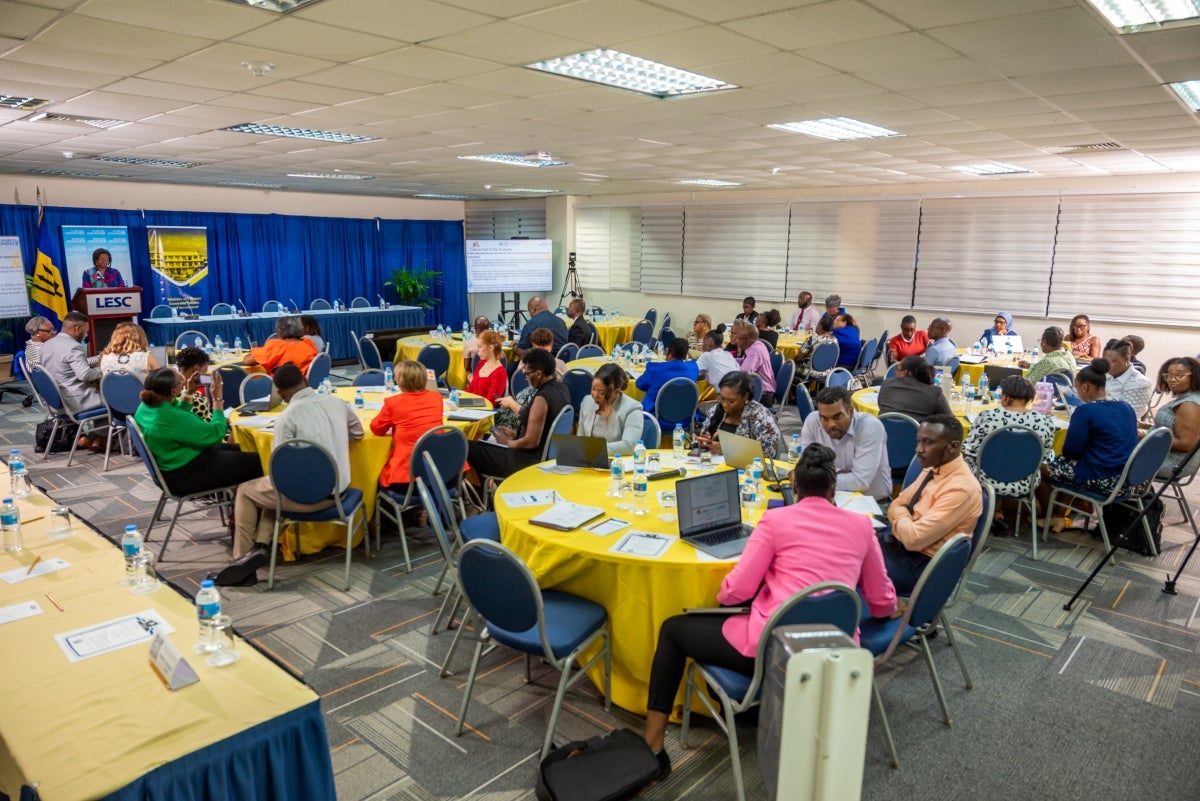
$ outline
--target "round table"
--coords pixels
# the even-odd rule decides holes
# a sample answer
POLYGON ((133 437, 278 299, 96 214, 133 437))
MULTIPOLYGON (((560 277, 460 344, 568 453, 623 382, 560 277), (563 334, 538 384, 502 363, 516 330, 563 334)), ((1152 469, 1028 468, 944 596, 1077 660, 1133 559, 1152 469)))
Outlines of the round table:
POLYGON ((610 320, 598 321, 592 318, 591 322, 596 326, 598 337, 598 343, 606 353, 611 353, 614 345, 628 343, 632 335, 633 329, 641 318, 625 317, 618 317, 610 320))
MULTIPOLYGON (((602 365, 612 362, 610 357, 591 357, 572 361, 566 364, 567 369, 583 368, 594 374, 602 365)), ((640 403, 646 394, 635 386, 635 381, 644 371, 644 365, 634 363, 628 368, 628 372, 634 374, 624 393, 640 403)), ((698 388, 702 399, 709 393, 710 387, 702 378, 698 383, 698 388)))
MULTIPOLYGON (((364 409, 356 411, 356 415, 363 424, 364 436, 362 440, 350 442, 351 486, 363 491, 364 511, 369 522, 373 517, 380 473, 390 457, 392 446, 392 436, 377 436, 370 431, 370 423, 381 407, 385 394, 381 389, 364 388, 364 409)), ((257 452, 262 462, 264 473, 268 473, 270 457, 274 447, 274 431, 254 424, 246 425, 243 420, 269 420, 282 412, 282 408, 276 411, 261 413, 250 418, 240 418, 236 411, 229 419, 234 441, 245 451, 257 452)), ((343 528, 327 524, 302 524, 299 551, 305 554, 318 552, 331 545, 345 545, 345 532, 343 528)), ((444 419, 445 424, 461 429, 469 439, 481 439, 491 430, 491 416, 477 421, 459 421, 444 419)), ((352 405, 357 387, 340 387, 334 393, 340 399, 352 405)), ((285 560, 295 559, 295 548, 287 537, 282 549, 285 560)), ((462 397, 478 397, 464 392, 462 397)), ((360 535, 354 542, 355 546, 362 540, 360 535)))
MULTIPOLYGON (((546 472, 533 465, 507 478, 498 488, 494 502, 504 544, 518 554, 529 567, 542 588, 570 592, 601 604, 608 612, 612 637, 612 700, 624 710, 645 714, 650 669, 661 622, 686 608, 715 606, 720 583, 737 560, 718 561, 677 540, 659 557, 653 559, 613 553, 609 550, 631 529, 678 537, 678 521, 660 519, 659 515, 671 513, 658 502, 658 493, 673 489, 677 478, 651 482, 647 500, 649 514, 638 516, 615 506, 628 500, 608 497, 609 477, 607 471, 583 470, 565 475, 546 472), (530 524, 528 519, 545 510, 547 506, 512 507, 505 501, 506 494, 555 489, 563 499, 604 509, 605 515, 631 522, 631 526, 603 537, 580 529, 563 532, 530 524)), ((677 466, 670 451, 658 451, 663 469, 677 466)), ((598 688, 602 685, 602 667, 597 665, 588 675, 598 688)), ((694 465, 689 474, 697 475, 694 465)))
MULTIPOLYGON (((1003 355, 993 355, 988 357, 988 361, 978 364, 969 364, 962 362, 960 357, 960 370, 958 378, 960 382, 963 372, 970 376, 972 383, 978 386, 980 378, 984 375, 985 369, 988 365, 1015 369, 1019 369, 1022 375, 1027 374, 1027 368, 1021 368, 1018 363, 1023 354, 1003 355)), ((960 356, 965 353, 967 349, 959 349, 960 356)))
MULTIPOLYGON (((443 346, 449 351, 450 361, 446 376, 447 385, 462 389, 467 386, 469 379, 463 359, 464 344, 460 334, 455 334, 449 339, 440 339, 427 335, 415 335, 402 338, 397 343, 395 361, 408 360, 416 361, 421 350, 429 344, 438 344, 443 346)), ((504 346, 506 357, 510 356, 515 343, 508 340, 504 346)))

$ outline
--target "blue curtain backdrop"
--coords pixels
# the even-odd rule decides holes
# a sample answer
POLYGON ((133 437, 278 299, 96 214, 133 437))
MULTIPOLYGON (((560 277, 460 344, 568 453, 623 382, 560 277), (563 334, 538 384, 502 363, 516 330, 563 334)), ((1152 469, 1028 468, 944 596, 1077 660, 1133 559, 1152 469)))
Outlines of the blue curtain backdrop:
MULTIPOLYGON (((209 230, 210 299, 235 303, 239 299, 255 312, 269 299, 298 303, 303 309, 315 298, 350 300, 361 295, 376 305, 393 268, 440 270, 443 282, 433 288, 433 296, 441 301, 425 314, 429 326, 445 323, 456 329, 468 318, 462 221, 390 220, 199 212, 92 209, 46 206, 45 222, 53 230, 51 258, 65 270, 59 231, 61 225, 121 225, 129 227, 132 265, 117 265, 133 283, 147 288, 142 297, 146 314, 153 305, 152 276, 146 244, 146 225, 203 226, 209 230)), ((20 236, 23 259, 28 271, 35 262, 37 243, 37 206, 0 204, 0 233, 20 236)), ((17 344, 24 343, 23 322, 9 321, 10 330, 20 330, 17 344)))

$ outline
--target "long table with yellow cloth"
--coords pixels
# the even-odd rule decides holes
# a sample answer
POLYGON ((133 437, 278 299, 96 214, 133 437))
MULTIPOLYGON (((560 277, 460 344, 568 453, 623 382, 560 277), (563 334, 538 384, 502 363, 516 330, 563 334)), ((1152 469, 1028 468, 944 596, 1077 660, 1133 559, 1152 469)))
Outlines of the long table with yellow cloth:
MULTIPOLYGON (((879 387, 869 387, 853 393, 851 397, 852 404, 855 410, 875 416, 879 415, 878 395, 879 387)), ((1069 418, 1063 412, 1055 412, 1051 415, 1056 427, 1055 437, 1053 446, 1056 453, 1061 453, 1062 447, 1065 441, 1069 418)), ((963 426, 964 436, 970 431, 971 422, 966 409, 956 410, 952 408, 952 411, 963 426)), ((986 406, 976 402, 970 412, 972 417, 987 408, 992 408, 996 403, 986 406)))
MULTIPOLYGON (((54 503, 41 493, 17 501, 23 524, 24 550, 0 553, 0 572, 25 571, 40 557, 43 565, 58 558, 70 566, 13 583, 0 582, 0 608, 36 603, 40 613, 14 620, 0 613, 0 687, 0 792, 15 800, 80 801, 87 799, 191 799, 228 798, 328 801, 335 793, 330 755, 318 695, 239 638, 240 661, 223 668, 210 667, 192 649, 198 638, 196 611, 192 601, 167 585, 140 596, 117 584, 125 573, 122 551, 73 516, 72 537, 49 539, 49 512, 54 503), (71 663, 54 636, 150 610, 176 630, 168 636, 196 672, 200 682, 170 692, 150 666, 146 641, 71 663)), ((6 470, 0 479, 8 487, 6 470)))
MULTIPOLYGON (((582 368, 594 374, 602 365, 612 362, 608 357, 590 357, 572 361, 566 364, 567 369, 582 368)), ((645 392, 635 386, 635 381, 644 371, 644 365, 638 364, 631 364, 627 371, 634 374, 624 392, 630 397, 640 402, 644 398, 645 392)), ((697 383, 701 399, 712 392, 707 382, 702 379, 697 383)))
MULTIPOLYGON (((391 454, 392 440, 391 435, 377 436, 370 431, 370 422, 378 413, 386 394, 383 389, 363 388, 365 409, 355 412, 365 428, 363 440, 350 443, 349 450, 351 469, 350 486, 363 491, 364 511, 369 521, 373 518, 380 474, 391 454)), ((259 453, 265 474, 269 471, 269 463, 274 444, 274 429, 247 423, 235 412, 230 418, 234 439, 243 450, 259 453)), ((301 554, 317 553, 329 546, 345 547, 344 527, 323 523, 305 523, 300 525, 298 549, 301 554)), ((448 408, 443 415, 445 424, 461 429, 468 439, 481 439, 490 432, 492 424, 490 415, 481 420, 465 421, 447 419, 452 412, 448 408)), ((282 539, 281 549, 286 562, 296 558, 297 547, 290 534, 282 539)), ((357 387, 341 387, 335 390, 336 397, 352 405, 357 387)), ((248 420, 259 420, 279 416, 284 407, 256 415, 248 420)), ((355 535, 354 546, 361 542, 360 529, 355 535)), ((463 398, 479 397, 468 393, 462 393, 463 398)), ((488 401, 485 408, 493 408, 488 401)))
MULTIPOLYGON (((402 338, 398 341, 395 361, 408 360, 416 361, 419 354, 424 347, 431 344, 443 345, 449 352, 450 362, 446 377, 447 385, 461 389, 466 387, 469 379, 463 358, 464 344, 460 334, 455 334, 449 339, 439 339, 426 335, 416 335, 402 338)), ((509 341, 505 343, 504 349, 507 356, 511 357, 516 342, 509 341)))
MULTIPOLYGON (((518 554, 530 568, 542 588, 570 592, 602 605, 607 610, 612 638, 612 700, 627 711, 645 714, 650 670, 660 624, 669 617, 681 613, 685 607, 714 607, 721 582, 737 560, 717 561, 676 539, 659 558, 644 558, 609 551, 632 529, 678 537, 678 521, 661 519, 660 515, 677 513, 659 504, 658 492, 674 489, 675 478, 650 483, 647 498, 648 515, 637 516, 615 505, 632 500, 608 497, 609 477, 608 471, 584 470, 565 475, 547 472, 534 465, 514 474, 501 484, 494 498, 503 544, 518 554), (631 522, 631 526, 604 537, 579 529, 564 532, 531 524, 529 520, 548 506, 511 507, 505 500, 506 494, 553 489, 567 501, 603 508, 605 515, 631 522)), ((595 666, 588 676, 597 687, 602 687, 602 666, 595 666)), ((659 451, 663 469, 676 466, 670 451, 659 451)), ((690 466, 688 475, 698 475, 696 466, 690 466)))

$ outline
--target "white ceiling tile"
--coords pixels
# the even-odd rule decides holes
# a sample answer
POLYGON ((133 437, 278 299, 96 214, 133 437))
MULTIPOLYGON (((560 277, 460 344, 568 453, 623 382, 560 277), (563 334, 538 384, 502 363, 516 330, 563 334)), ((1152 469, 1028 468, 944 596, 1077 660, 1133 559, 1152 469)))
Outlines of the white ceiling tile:
POLYGON ((80 98, 54 106, 56 113, 133 121, 145 116, 176 110, 191 104, 186 101, 108 92, 104 91, 88 92, 80 98))
POLYGON ((211 101, 227 94, 223 91, 165 83, 139 78, 127 78, 104 86, 105 91, 126 94, 158 98, 176 99, 196 103, 211 101))
POLYGON ((38 44, 75 51, 103 53, 120 56, 132 53, 138 57, 159 60, 175 59, 197 51, 212 44, 214 40, 183 34, 166 32, 145 27, 115 23, 88 17, 74 15, 61 18, 33 40, 38 44))
POLYGON ((416 88, 390 93, 402 100, 406 99, 453 108, 469 108, 497 103, 511 98, 511 95, 489 90, 478 89, 449 83, 431 83, 416 88))
POLYGON ((4 59, 0 59, 0 85, 3 85, 5 93, 27 93, 35 97, 58 99, 71 96, 84 90, 99 87, 116 80, 118 76, 97 71, 92 72, 39 65, 30 65, 4 59), (63 87, 52 94, 32 92, 23 86, 29 85, 63 87))
POLYGON ((383 94, 417 87, 427 83, 424 79, 348 65, 341 65, 326 69, 304 75, 304 82, 356 91, 383 94))
POLYGON ((1055 70, 1037 73, 1028 70, 1024 71, 1017 77, 1013 78, 1014 82, 1034 93, 1045 95, 1060 95, 1091 91, 1099 87, 1110 89, 1122 89, 1134 87, 1142 87, 1154 84, 1143 67, 1132 65, 1086 69, 1075 69, 1055 70))
POLYGON ((536 12, 513 18, 514 22, 522 26, 568 38, 585 35, 589 41, 600 43, 620 42, 643 37, 682 31, 702 25, 700 20, 660 8, 639 0, 580 0, 570 5, 536 12))
MULTIPOLYGON (((784 76, 791 80, 828 76, 836 73, 833 69, 792 53, 778 51, 768 55, 742 59, 735 61, 722 61, 707 63, 698 67, 697 71, 740 86, 759 86, 776 83, 784 76)), ((724 53, 714 53, 711 57, 724 57, 724 53)))
POLYGON ((862 79, 871 82, 879 87, 893 91, 907 92, 911 90, 950 85, 991 81, 1001 77, 997 71, 967 58, 955 58, 951 60, 895 66, 889 69, 863 71, 858 75, 862 79))
POLYGON ((1029 49, 1041 47, 1054 48, 1067 44, 1099 39, 1111 39, 1111 34, 1095 17, 1081 7, 1073 4, 1069 7, 1020 15, 995 18, 977 22, 932 27, 927 30, 930 36, 960 51, 980 53, 1011 49, 1016 42, 1029 49))
POLYGON ((345 62, 369 57, 393 50, 404 42, 295 18, 284 18, 236 37, 233 41, 250 47, 309 56, 336 62, 345 62))
POLYGON ((430 47, 466 56, 482 58, 511 66, 519 66, 547 59, 593 49, 596 45, 586 40, 548 35, 544 32, 508 22, 497 22, 466 31, 432 39, 425 43, 430 47))
POLYGON ((161 65, 162 61, 126 54, 114 55, 91 52, 78 52, 36 43, 24 43, 5 54, 4 60, 16 62, 77 70, 83 72, 97 72, 115 75, 134 74, 161 65))
POLYGON ((1195 57, 1200 50, 1200 27, 1193 25, 1127 35, 1122 37, 1122 41, 1132 48, 1142 59, 1151 64, 1195 57))
POLYGON ((1075 6, 1073 0, 1005 0, 1001 3, 994 0, 868 0, 873 6, 917 28, 927 28, 973 22, 1008 16, 1015 16, 1049 9, 1075 6))
POLYGON ((1030 48, 1023 46, 1012 49, 991 51, 979 55, 978 60, 1008 76, 1019 78, 1025 74, 1049 72, 1066 64, 1073 68, 1094 69, 1128 66, 1137 62, 1114 38, 1077 42, 1068 42, 1052 48, 1048 46, 1030 48))
POLYGON ((615 49, 675 67, 700 72, 709 76, 736 83, 724 74, 704 72, 700 67, 711 62, 716 53, 724 60, 730 61, 767 56, 779 52, 769 45, 722 28, 711 26, 702 26, 666 35, 651 36, 624 41, 618 40, 612 45, 615 49))
POLYGON ((1178 103, 1171 100, 1164 94, 1162 102, 1156 103, 1132 105, 1116 105, 1104 108, 1077 110, 1072 112, 1072 116, 1085 121, 1092 122, 1107 128, 1107 123, 1114 120, 1145 119, 1175 115, 1183 113, 1178 103))
POLYGON ((26 39, 57 16, 58 12, 54 10, 7 0, 0 0, 0 36, 9 37, 16 39, 26 39))
MULTIPOLYGON (((286 114, 297 113, 312 108, 313 104, 279 98, 272 98, 242 93, 234 93, 225 95, 210 102, 210 106, 234 108, 260 115, 286 114)), ((247 115, 247 121, 257 121, 257 117, 247 115)))
POLYGON ((496 92, 501 95, 522 96, 534 96, 560 91, 570 80, 541 71, 518 67, 504 67, 487 72, 455 79, 447 82, 456 85, 496 92))
POLYGON ((499 64, 472 57, 421 46, 412 46, 358 61, 355 65, 372 69, 435 80, 447 81, 487 72, 500 68, 499 64))
POLYGON ((275 14, 248 6, 240 7, 229 3, 211 2, 198 2, 194 0, 158 0, 148 3, 143 0, 90 0, 78 9, 81 15, 113 22, 221 40, 268 23, 277 18, 275 14))
POLYGON ((1200 80, 1200 56, 1192 58, 1158 63, 1152 65, 1155 71, 1164 83, 1181 82, 1195 80, 1200 80))
POLYGON ((836 74, 831 76, 797 80, 786 83, 763 85, 757 88, 762 91, 792 102, 814 103, 833 98, 837 98, 875 94, 879 92, 879 87, 853 76, 842 74, 836 74))
POLYGON ((930 106, 953 106, 984 102, 990 103, 1027 97, 1031 94, 1012 81, 1004 80, 996 80, 947 86, 905 90, 904 95, 930 106))
POLYGON ((730 22, 725 25, 736 31, 786 50, 795 50, 840 42, 846 42, 908 31, 906 26, 860 2, 853 0, 832 0, 828 2, 730 22))
POLYGON ((882 37, 868 38, 798 50, 800 55, 826 65, 848 72, 877 71, 910 64, 944 61, 956 57, 956 52, 919 33, 905 32, 882 37))
MULTIPOLYGON (((332 62, 307 57, 269 51, 241 44, 221 43, 142 73, 140 77, 172 83, 179 83, 233 91, 246 91, 283 83, 307 74, 332 67, 332 62), (274 68, 264 77, 255 76, 241 64, 260 61, 274 64, 274 68)), ((280 93, 267 93, 273 96, 285 96, 280 93)))
POLYGON ((489 11, 482 14, 430 0, 405 0, 401 3, 394 0, 355 0, 354 13, 347 13, 346 4, 326 2, 299 9, 291 16, 331 26, 344 27, 411 43, 420 42, 486 24, 494 20, 489 11))
POLYGON ((258 88, 249 90, 249 94, 288 99, 309 103, 311 107, 321 105, 333 105, 354 100, 364 100, 373 96, 368 93, 346 90, 295 81, 277 82, 258 88))

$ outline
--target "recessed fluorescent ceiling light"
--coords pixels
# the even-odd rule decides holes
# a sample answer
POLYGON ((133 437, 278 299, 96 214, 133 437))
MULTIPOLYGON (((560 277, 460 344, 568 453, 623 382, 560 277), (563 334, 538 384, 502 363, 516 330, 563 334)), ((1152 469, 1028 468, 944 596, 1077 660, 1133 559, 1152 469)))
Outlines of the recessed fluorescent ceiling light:
POLYGON ((846 117, 838 117, 787 123, 773 124, 768 127, 825 139, 838 141, 854 139, 894 137, 903 136, 903 134, 875 125, 846 117))
POLYGON ((376 140, 375 137, 339 132, 250 123, 246 123, 227 127, 221 130, 272 136, 338 143, 356 143, 376 140))
POLYGON ((955 166, 951 168, 967 175, 982 176, 986 176, 1008 174, 1016 174, 1031 173, 1031 171, 1017 166, 996 162, 955 166))
POLYGON ((120 178, 129 178, 133 176, 106 173, 99 173, 84 171, 72 171, 43 168, 36 168, 25 171, 30 174, 78 177, 101 178, 109 179, 120 178))
POLYGON ((529 68, 662 98, 682 96, 738 88, 732 84, 610 49, 598 49, 526 65, 529 68))
POLYGON ((1200 80, 1191 80, 1193 81, 1179 82, 1169 84, 1170 88, 1176 92, 1192 110, 1200 111, 1200 80))
POLYGON ((561 190, 553 189, 529 188, 507 188, 500 191, 515 193, 546 194, 558 193, 561 190))
POLYGON ((534 167, 545 167, 566 166, 570 162, 555 160, 548 154, 522 155, 498 153, 494 154, 487 154, 457 157, 463 160, 475 160, 519 166, 534 167))
POLYGON ((0 94, 0 107, 28 111, 34 111, 51 102, 47 99, 40 99, 17 95, 0 94))
POLYGON ((724 187, 743 186, 746 184, 742 183, 713 179, 691 179, 678 181, 678 183, 684 184, 713 187, 724 187))
POLYGON ((1200 3, 1195 0, 1089 0, 1105 17, 1111 24, 1120 29, 1135 29, 1141 26, 1156 25, 1167 22, 1190 19, 1200 17, 1200 3))
POLYGON ((286 13, 301 7, 319 1, 317 0, 227 0, 239 5, 246 5, 270 11, 282 13, 286 13))
POLYGON ((329 173, 323 172, 307 172, 309 173, 287 174, 288 177, 301 178, 308 178, 334 180, 370 180, 376 178, 374 176, 359 174, 336 172, 329 173))
POLYGON ((94 156, 92 160, 107 162, 175 168, 191 168, 200 165, 197 163, 163 159, 132 157, 110 156, 94 156))
POLYGON ((434 199, 442 199, 463 200, 470 199, 470 196, 464 195, 429 193, 419 193, 414 196, 416 197, 434 199))
POLYGON ((284 184, 249 181, 230 180, 218 181, 218 183, 222 185, 245 187, 273 189, 278 188, 283 188, 284 184))

